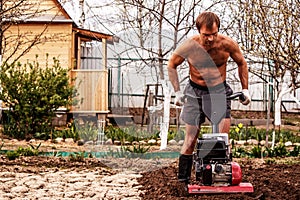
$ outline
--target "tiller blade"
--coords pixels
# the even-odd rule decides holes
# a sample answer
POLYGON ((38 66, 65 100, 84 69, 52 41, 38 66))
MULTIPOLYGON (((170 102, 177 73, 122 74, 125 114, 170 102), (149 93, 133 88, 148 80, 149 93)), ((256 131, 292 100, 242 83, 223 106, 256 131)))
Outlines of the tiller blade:
POLYGON ((251 183, 240 183, 239 185, 229 186, 212 186, 196 185, 188 185, 188 193, 191 194, 207 194, 226 193, 250 193, 255 192, 251 183))

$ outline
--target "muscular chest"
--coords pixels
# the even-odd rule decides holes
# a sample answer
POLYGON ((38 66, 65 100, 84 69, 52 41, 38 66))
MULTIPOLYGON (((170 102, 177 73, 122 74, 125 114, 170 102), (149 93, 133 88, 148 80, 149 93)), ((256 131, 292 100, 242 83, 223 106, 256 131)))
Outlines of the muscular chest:
POLYGON ((230 56, 228 52, 227 52, 221 48, 216 47, 216 48, 209 49, 207 52, 218 67, 223 65, 226 64, 227 61, 229 57, 230 56))

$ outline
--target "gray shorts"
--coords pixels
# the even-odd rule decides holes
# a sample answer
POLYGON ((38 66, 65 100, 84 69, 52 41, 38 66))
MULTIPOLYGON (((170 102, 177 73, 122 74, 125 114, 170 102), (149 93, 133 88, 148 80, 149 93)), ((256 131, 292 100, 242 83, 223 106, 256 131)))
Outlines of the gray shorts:
MULTIPOLYGON (((231 95, 233 92, 229 85, 225 82, 216 86, 209 88, 198 85, 190 80, 186 86, 184 91, 184 95, 186 96, 185 102, 181 112, 181 119, 186 123, 190 125, 200 126, 201 124, 205 122, 206 115, 204 113, 202 109, 202 100, 196 97, 200 97, 203 95, 215 93, 220 94, 224 94, 227 96, 231 95)), ((231 116, 231 100, 227 100, 227 106, 225 116, 225 118, 230 118, 231 116)))

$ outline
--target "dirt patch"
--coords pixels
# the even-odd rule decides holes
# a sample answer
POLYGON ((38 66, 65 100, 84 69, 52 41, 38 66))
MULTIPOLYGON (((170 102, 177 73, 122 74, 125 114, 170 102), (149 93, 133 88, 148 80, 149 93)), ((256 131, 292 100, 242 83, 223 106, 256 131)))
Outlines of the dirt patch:
POLYGON ((267 199, 285 199, 296 200, 300 199, 300 157, 294 158, 273 160, 277 163, 266 164, 266 160, 258 159, 233 159, 242 166, 243 174, 243 182, 249 182, 253 184, 254 188, 254 193, 238 194, 199 195, 193 195, 188 197, 180 195, 177 179, 178 159, 167 160, 163 164, 164 160, 138 159, 139 158, 130 160, 121 158, 109 159, 110 162, 114 162, 114 165, 107 161, 95 158, 86 158, 82 161, 72 161, 68 158, 60 157, 47 157, 43 156, 31 157, 21 157, 15 160, 10 161, 4 156, 0 156, 0 172, 35 173, 40 173, 51 168, 57 171, 64 169, 70 169, 76 171, 83 171, 87 169, 96 170, 103 176, 111 176, 121 169, 134 170, 143 176, 137 180, 141 186, 140 190, 144 191, 140 195, 139 199, 176 199, 240 199, 251 200, 258 199, 262 200, 267 199))
POLYGON ((296 200, 300 199, 300 171, 299 173, 300 165, 300 159, 297 157, 298 163, 296 164, 266 164, 259 160, 255 159, 247 160, 246 159, 238 161, 242 167, 243 175, 243 182, 249 182, 253 184, 254 188, 254 193, 238 194, 229 194, 207 195, 195 195, 187 197, 181 195, 179 189, 179 185, 177 181, 177 162, 172 163, 170 166, 154 171, 144 173, 142 178, 138 181, 143 185, 142 189, 146 190, 142 197, 144 199, 196 199, 241 199, 245 200, 264 199, 285 199, 296 200))
POLYGON ((39 173, 44 171, 50 168, 54 169, 56 171, 63 169, 74 169, 75 171, 85 169, 91 169, 100 168, 103 173, 114 174, 114 173, 108 166, 103 163, 98 159, 92 158, 86 158, 81 161, 72 161, 68 158, 63 157, 41 156, 36 156, 24 157, 22 156, 14 160, 8 160, 5 155, 0 155, 0 171, 14 172, 35 173, 39 173))

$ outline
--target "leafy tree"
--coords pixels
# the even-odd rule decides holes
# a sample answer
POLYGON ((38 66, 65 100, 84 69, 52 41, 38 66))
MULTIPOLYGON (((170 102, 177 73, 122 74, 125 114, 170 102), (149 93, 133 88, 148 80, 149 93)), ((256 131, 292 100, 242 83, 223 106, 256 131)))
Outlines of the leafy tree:
POLYGON ((38 134, 44 133, 46 139, 48 137, 52 127, 51 125, 52 119, 55 115, 55 111, 60 107, 64 107, 68 108, 73 104, 77 104, 74 100, 77 95, 77 92, 74 86, 69 83, 70 79, 68 75, 68 70, 61 67, 59 60, 53 57, 53 66, 49 67, 47 58, 46 66, 39 66, 37 60, 31 63, 29 62, 23 65, 20 63, 7 64, 2 67, 2 71, 0 73, 0 80, 2 84, 2 93, 0 93, 0 97, 9 109, 7 113, 8 119, 4 126, 4 134, 19 139, 29 139, 38 134))

